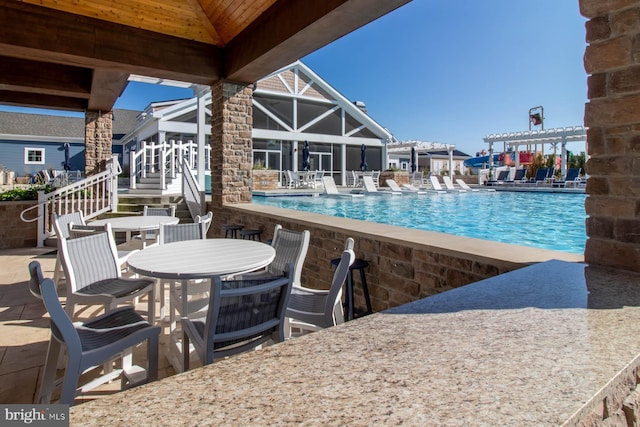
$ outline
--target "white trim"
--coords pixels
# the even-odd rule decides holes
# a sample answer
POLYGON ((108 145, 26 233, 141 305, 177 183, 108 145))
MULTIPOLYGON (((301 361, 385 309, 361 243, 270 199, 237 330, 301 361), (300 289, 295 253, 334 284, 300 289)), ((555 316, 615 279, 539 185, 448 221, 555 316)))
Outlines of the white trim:
POLYGON ((32 141, 33 142, 49 142, 62 143, 66 142, 73 143, 84 143, 84 138, 80 137, 61 137, 53 136, 31 135, 0 134, 0 140, 32 141))
POLYGON ((373 147, 380 147, 384 144, 377 138, 371 138, 349 137, 334 135, 307 133, 275 130, 259 129, 253 129, 252 134, 252 138, 263 139, 270 139, 286 141, 302 141, 306 140, 310 142, 341 144, 352 145, 360 145, 364 144, 373 147))
POLYGON ((265 107, 253 98, 252 100, 252 104, 257 107, 264 113, 275 121, 290 132, 293 132, 293 129, 276 116, 273 114, 265 107))
POLYGON ((341 108, 338 106, 334 106, 332 109, 328 110, 324 113, 300 127, 298 129, 299 132, 302 132, 327 117, 334 113, 337 110, 341 108))
POLYGON ((24 164, 27 165, 44 165, 46 161, 45 154, 45 148, 43 147, 24 147, 24 164), (28 159, 29 155, 28 157, 30 151, 41 151, 41 161, 29 161, 28 159))

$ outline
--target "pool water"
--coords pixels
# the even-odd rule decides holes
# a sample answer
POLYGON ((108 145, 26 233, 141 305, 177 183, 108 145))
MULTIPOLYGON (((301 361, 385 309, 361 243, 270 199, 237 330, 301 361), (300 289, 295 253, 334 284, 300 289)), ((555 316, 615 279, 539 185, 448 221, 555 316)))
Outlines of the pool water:
POLYGON ((585 220, 585 194, 498 192, 471 192, 467 193, 432 194, 417 196, 372 196, 357 198, 293 197, 269 197, 253 196, 253 203, 392 225, 482 239, 574 253, 583 253, 586 239, 585 220))

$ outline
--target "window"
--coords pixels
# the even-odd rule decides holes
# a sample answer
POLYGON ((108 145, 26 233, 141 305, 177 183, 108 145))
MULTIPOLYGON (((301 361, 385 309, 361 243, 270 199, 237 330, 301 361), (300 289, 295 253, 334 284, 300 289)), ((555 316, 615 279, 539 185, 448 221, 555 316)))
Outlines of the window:
POLYGON ((25 151, 24 162, 26 164, 45 164, 45 152, 44 148, 33 148, 25 147, 25 151))

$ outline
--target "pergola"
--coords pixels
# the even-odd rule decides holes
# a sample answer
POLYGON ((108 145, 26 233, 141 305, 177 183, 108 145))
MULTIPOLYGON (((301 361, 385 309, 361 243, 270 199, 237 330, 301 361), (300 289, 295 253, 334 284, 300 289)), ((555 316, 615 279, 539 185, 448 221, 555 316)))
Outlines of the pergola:
POLYGON ((542 144, 544 154, 544 145, 549 144, 555 148, 559 143, 561 147, 561 168, 562 174, 566 173, 567 166, 566 153, 566 145, 568 142, 581 141, 586 141, 587 135, 587 130, 582 126, 569 127, 513 132, 499 133, 487 135, 484 139, 484 142, 489 144, 489 161, 490 167, 493 167, 493 144, 499 142, 503 142, 505 146, 508 146, 514 150, 516 154, 515 159, 516 167, 520 167, 518 154, 521 146, 526 146, 528 151, 532 145, 542 144))

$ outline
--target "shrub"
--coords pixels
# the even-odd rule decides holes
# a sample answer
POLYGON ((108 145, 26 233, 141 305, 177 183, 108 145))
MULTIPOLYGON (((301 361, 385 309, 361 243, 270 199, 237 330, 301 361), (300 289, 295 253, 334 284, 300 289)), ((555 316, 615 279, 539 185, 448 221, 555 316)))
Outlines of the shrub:
POLYGON ((0 193, 0 201, 13 201, 34 200, 38 199, 37 191, 43 190, 47 193, 53 191, 55 188, 46 184, 45 186, 33 186, 26 188, 18 188, 10 190, 0 193))

